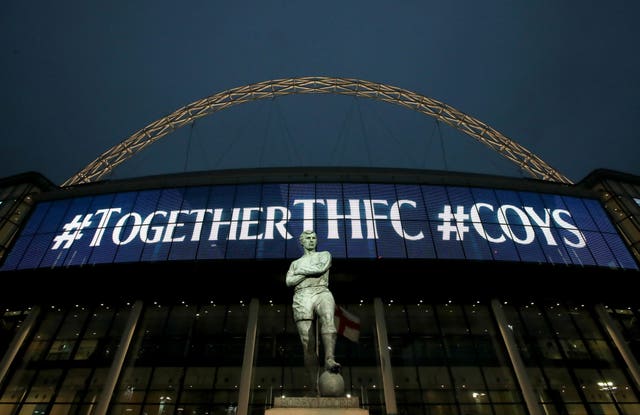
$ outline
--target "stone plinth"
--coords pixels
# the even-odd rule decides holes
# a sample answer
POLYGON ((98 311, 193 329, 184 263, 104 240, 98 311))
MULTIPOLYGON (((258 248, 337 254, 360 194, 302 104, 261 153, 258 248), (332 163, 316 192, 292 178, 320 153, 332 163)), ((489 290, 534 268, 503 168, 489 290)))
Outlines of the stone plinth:
POLYGON ((278 397, 274 397, 274 407, 278 407, 285 408, 289 407, 300 408, 323 408, 327 407, 334 408, 359 408, 359 397, 284 397, 286 398, 278 397))
POLYGON ((274 397, 274 407, 266 410, 266 415, 290 415, 294 414, 299 415, 369 415, 369 410, 359 408, 359 397, 292 397, 282 398, 274 397))

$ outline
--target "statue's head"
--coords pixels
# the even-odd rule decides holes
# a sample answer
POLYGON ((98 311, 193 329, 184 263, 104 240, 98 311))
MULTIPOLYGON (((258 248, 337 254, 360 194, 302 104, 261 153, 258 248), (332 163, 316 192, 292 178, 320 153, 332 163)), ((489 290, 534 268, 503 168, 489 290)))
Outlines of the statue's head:
POLYGON ((313 230, 305 230, 300 234, 299 239, 299 241, 302 242, 306 236, 311 235, 316 235, 316 232, 313 230))
POLYGON ((299 241, 302 247, 307 251, 314 251, 317 246, 317 237, 316 233, 312 230, 304 230, 299 237, 299 241))

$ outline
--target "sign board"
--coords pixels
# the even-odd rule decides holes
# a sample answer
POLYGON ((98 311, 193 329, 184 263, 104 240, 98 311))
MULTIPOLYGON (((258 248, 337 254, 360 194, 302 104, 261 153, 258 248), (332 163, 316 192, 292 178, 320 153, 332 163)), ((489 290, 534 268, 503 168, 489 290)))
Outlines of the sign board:
POLYGON ((170 188, 106 194, 40 202, 27 222, 1 268, 7 270, 61 267, 111 263, 186 260, 296 258, 302 253, 297 238, 304 229, 316 230, 320 242, 318 249, 330 251, 334 258, 382 258, 459 259, 493 261, 514 261, 634 269, 638 267, 598 200, 571 196, 485 188, 405 184, 316 183, 295 184, 249 184, 170 188))

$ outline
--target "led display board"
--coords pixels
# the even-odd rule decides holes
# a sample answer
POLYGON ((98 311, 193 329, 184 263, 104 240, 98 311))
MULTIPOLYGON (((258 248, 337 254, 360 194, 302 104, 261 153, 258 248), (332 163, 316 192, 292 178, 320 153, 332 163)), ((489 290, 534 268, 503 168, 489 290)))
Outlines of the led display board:
POLYGON ((318 235, 320 250, 329 250, 335 258, 378 258, 457 259, 495 261, 514 261, 634 269, 638 267, 599 202, 593 199, 563 195, 473 187, 406 184, 327 183, 253 184, 186 187, 105 194, 41 202, 37 204, 2 266, 2 270, 49 268, 114 263, 189 260, 298 258, 302 252, 297 238, 304 229, 314 229, 318 235))

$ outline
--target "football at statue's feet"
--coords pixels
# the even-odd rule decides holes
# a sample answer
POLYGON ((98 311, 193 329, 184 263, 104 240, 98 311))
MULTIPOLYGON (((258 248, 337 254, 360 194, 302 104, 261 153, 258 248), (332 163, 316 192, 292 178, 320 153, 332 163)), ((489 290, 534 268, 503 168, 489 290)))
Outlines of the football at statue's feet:
POLYGON ((330 371, 324 371, 321 375, 319 379, 319 386, 320 396, 325 397, 337 397, 344 396, 345 390, 344 379, 340 373, 334 373, 330 371))

